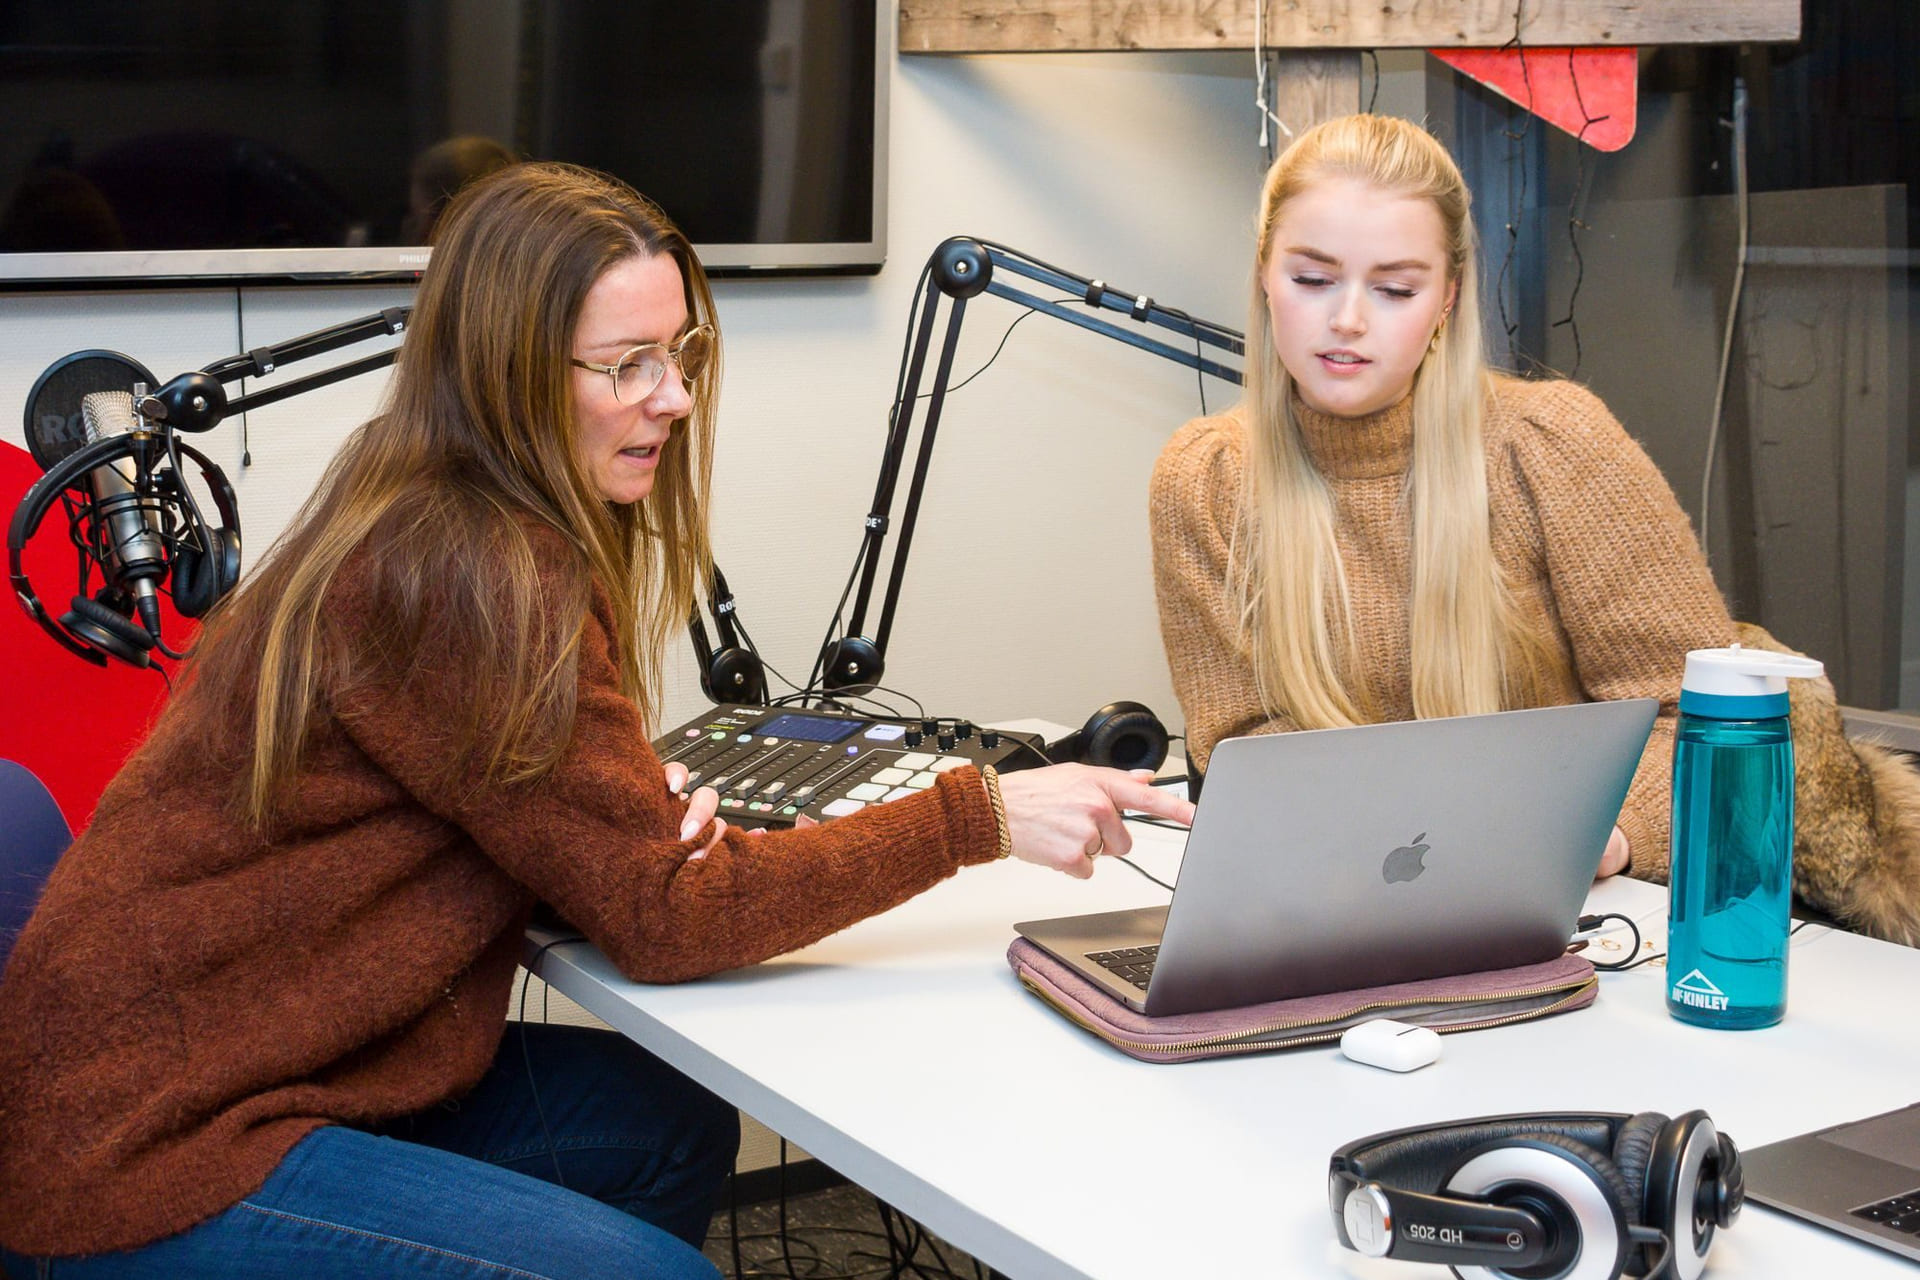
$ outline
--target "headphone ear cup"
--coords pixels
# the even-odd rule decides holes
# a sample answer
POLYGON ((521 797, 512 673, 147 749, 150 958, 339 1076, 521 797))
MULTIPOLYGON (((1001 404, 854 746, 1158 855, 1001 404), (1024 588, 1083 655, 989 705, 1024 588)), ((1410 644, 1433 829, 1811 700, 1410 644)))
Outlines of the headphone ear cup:
POLYGON ((1168 736, 1164 725, 1150 709, 1136 702, 1122 701, 1106 705, 1094 714, 1081 729, 1049 746, 1046 754, 1056 762, 1084 762, 1092 765, 1125 769, 1157 769, 1167 756, 1168 736))
MULTIPOLYGON (((1554 1238, 1548 1259, 1526 1273, 1553 1275, 1559 1280, 1616 1280, 1629 1257, 1626 1179, 1609 1157, 1581 1142, 1555 1134, 1534 1133, 1490 1143, 1469 1151, 1441 1182, 1441 1193, 1471 1196, 1497 1204, 1525 1206, 1539 1212, 1553 1223, 1554 1238)), ((1488 1268, 1486 1274, 1505 1278, 1512 1273, 1488 1268)))
POLYGON ((1729 1159, 1730 1142, 1722 1138, 1706 1113, 1696 1109, 1675 1118, 1661 1130, 1649 1153, 1646 1193, 1649 1211, 1658 1210, 1661 1216, 1646 1223, 1668 1233, 1671 1255, 1669 1274, 1677 1280, 1695 1280, 1704 1272, 1706 1258, 1716 1227, 1729 1225, 1737 1214, 1744 1190, 1734 1185, 1743 1181, 1736 1150, 1729 1159))
POLYGON ((1663 1224, 1668 1214, 1648 1203, 1647 1173, 1653 1146, 1670 1121, 1666 1115, 1655 1112, 1644 1112, 1633 1116, 1623 1125, 1613 1144, 1613 1160, 1628 1185, 1626 1204, 1633 1221, 1666 1229, 1663 1224))
POLYGON ((1717 1134, 1719 1157, 1717 1172, 1718 1183, 1715 1207, 1715 1219, 1719 1226, 1730 1226, 1740 1213, 1746 1197, 1743 1168, 1738 1149, 1733 1140, 1724 1134, 1717 1134))
POLYGON ((71 609, 60 618, 61 625, 91 648, 127 664, 143 668, 150 665, 150 651, 154 645, 154 638, 142 627, 108 607, 86 596, 74 596, 71 601, 71 609))
POLYGON ((171 579, 171 588, 175 609, 188 618, 201 618, 236 584, 239 575, 240 541, 237 533, 227 527, 209 530, 210 554, 190 546, 182 546, 175 556, 171 579))

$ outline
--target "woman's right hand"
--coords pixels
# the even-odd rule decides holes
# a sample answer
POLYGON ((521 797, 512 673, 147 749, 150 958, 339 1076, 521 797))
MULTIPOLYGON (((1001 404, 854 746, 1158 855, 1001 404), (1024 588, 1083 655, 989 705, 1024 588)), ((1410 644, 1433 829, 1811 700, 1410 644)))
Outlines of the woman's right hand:
POLYGON ((1150 771, 1129 772, 1074 763, 1001 774, 998 780, 1005 808, 1014 857, 1085 879, 1093 874, 1093 859, 1104 853, 1122 857, 1131 851, 1131 835, 1122 818, 1122 809, 1137 811, 1189 826, 1195 809, 1190 802, 1150 784, 1150 771))

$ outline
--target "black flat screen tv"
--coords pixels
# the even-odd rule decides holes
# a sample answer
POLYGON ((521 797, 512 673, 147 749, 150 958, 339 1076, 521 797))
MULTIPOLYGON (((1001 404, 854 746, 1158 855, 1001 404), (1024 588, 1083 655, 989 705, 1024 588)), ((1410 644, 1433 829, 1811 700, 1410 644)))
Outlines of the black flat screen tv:
POLYGON ((461 180, 515 158, 563 159, 618 175, 660 203, 691 237, 714 274, 874 272, 885 258, 886 127, 892 5, 885 0, 315 0, 276 5, 240 0, 12 0, 0 15, 0 287, 414 279, 426 262, 431 221, 461 180))

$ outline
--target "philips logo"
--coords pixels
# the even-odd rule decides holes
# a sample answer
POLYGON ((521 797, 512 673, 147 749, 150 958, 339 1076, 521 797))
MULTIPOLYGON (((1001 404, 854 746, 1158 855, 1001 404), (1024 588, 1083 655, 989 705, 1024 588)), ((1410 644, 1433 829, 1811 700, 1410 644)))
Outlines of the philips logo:
POLYGON ((1694 969, 1681 979, 1675 982, 1670 990, 1671 999, 1678 1004, 1710 1011, 1725 1011, 1729 1005, 1729 998, 1698 969, 1694 969))
POLYGON ((397 256, 400 263, 408 265, 424 265, 429 262, 430 254, 426 253, 402 253, 397 256))

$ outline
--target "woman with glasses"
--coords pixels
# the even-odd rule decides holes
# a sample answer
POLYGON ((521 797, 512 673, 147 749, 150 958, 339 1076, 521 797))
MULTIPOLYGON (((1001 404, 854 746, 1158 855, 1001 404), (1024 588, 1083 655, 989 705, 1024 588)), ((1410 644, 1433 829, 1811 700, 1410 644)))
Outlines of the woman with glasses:
POLYGON ((572 167, 530 163, 478 180, 448 209, 382 412, 352 435, 290 532, 208 621, 180 691, 57 868, 0 981, 0 1260, 13 1275, 123 1276, 713 1276, 697 1248, 738 1139, 733 1109, 613 1033, 538 1025, 502 1038, 524 927, 536 902, 550 903, 635 980, 682 981, 788 952, 906 899, 967 865, 1010 855, 1085 877, 1097 853, 1127 851, 1121 805, 1185 821, 1191 808, 1122 773, 1065 765, 1006 777, 957 768, 926 792, 816 827, 762 835, 725 827, 710 789, 681 796, 687 777, 651 752, 661 662, 710 564, 705 512, 720 346, 709 287, 691 246, 658 209, 622 185, 572 167))

